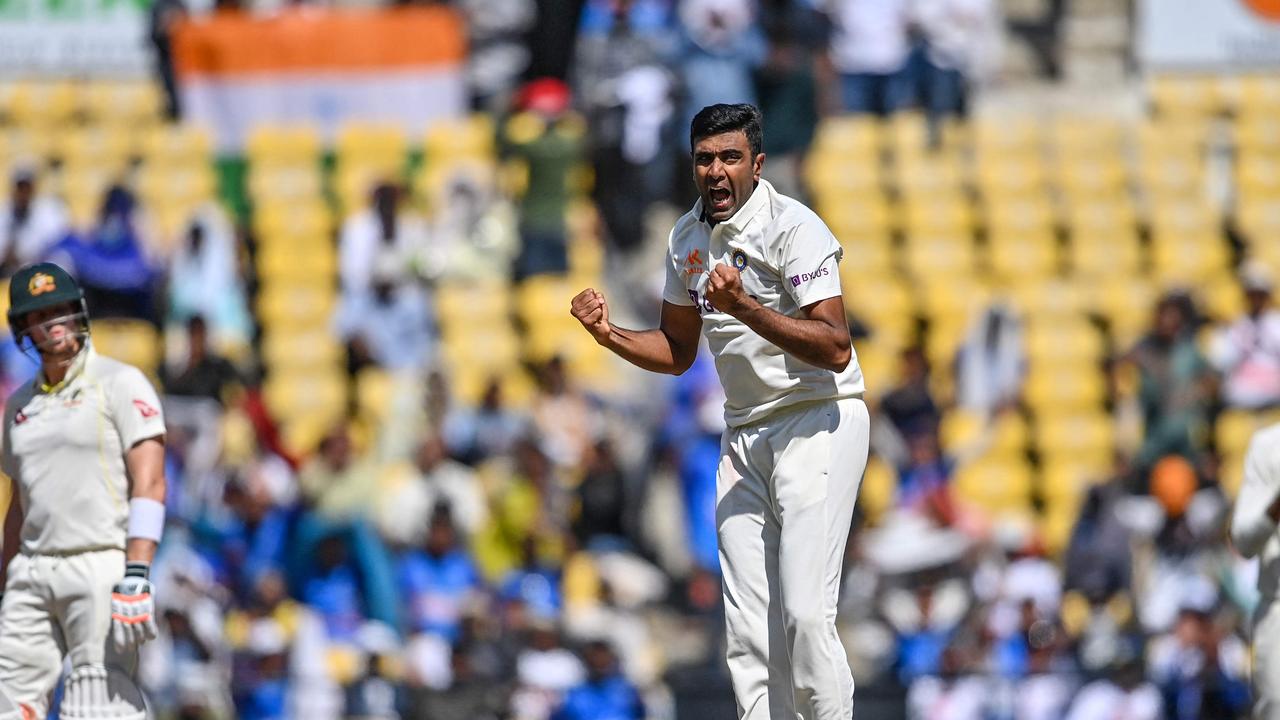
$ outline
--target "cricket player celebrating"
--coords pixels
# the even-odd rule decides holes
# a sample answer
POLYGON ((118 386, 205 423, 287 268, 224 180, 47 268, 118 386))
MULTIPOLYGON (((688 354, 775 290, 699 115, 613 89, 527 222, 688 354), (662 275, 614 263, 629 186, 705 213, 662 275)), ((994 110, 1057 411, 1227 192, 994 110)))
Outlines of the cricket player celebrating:
POLYGON ((600 344, 643 369, 680 375, 694 362, 700 329, 706 334, 726 396, 726 422, 717 482, 717 521, 728 639, 728 663, 740 717, 749 720, 848 720, 852 715, 853 679, 834 625, 842 561, 854 505, 868 453, 869 415, 862 400, 863 382, 848 333, 837 266, 843 250, 822 221, 801 203, 780 194, 760 176, 764 161, 760 112, 751 105, 711 105, 698 113, 691 126, 692 161, 700 198, 671 230, 660 328, 638 332, 611 325, 603 294, 590 288, 573 298, 571 312, 600 344))
POLYGON ((67 657, 71 661, 59 711, 62 718, 146 718, 145 703, 133 680, 139 644, 155 636, 152 590, 147 573, 164 525, 163 420, 156 392, 140 370, 96 354, 89 340, 87 310, 81 291, 67 272, 52 263, 25 266, 11 278, 9 322, 19 346, 37 352, 41 368, 36 377, 16 390, 5 405, 2 466, 15 488, 6 520, 1 570, 6 575, 0 614, 0 718, 43 718, 67 657))
POLYGON ((1244 479, 1236 501, 1231 522, 1230 534, 1233 545, 1245 557, 1261 556, 1258 586, 1260 600, 1253 619, 1253 674, 1254 704, 1253 717, 1263 720, 1280 720, 1280 604, 1276 601, 1280 586, 1280 535, 1276 532, 1280 517, 1280 423, 1261 429, 1252 437, 1244 462, 1244 479))

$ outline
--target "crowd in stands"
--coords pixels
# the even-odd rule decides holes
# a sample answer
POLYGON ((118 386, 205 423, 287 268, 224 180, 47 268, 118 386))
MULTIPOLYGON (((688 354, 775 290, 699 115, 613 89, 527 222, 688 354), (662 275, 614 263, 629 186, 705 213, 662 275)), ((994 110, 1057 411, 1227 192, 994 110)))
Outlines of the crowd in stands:
MULTIPOLYGON (((161 329, 165 354, 154 373, 167 399, 169 522, 154 572, 162 635, 143 650, 143 681, 161 718, 399 718, 554 720, 676 718, 676 699, 703 679, 727 702, 714 503, 723 395, 708 356, 679 378, 620 379, 614 391, 588 390, 557 356, 536 365, 531 396, 514 398, 515 377, 492 377, 475 403, 460 400, 443 366, 438 284, 449 279, 511 283, 571 271, 571 207, 589 193, 610 258, 661 272, 643 221, 653 203, 688 204, 685 128, 698 107, 720 101, 756 101, 764 110, 769 171, 778 187, 805 194, 802 160, 823 115, 924 109, 935 118, 965 114, 968 93, 996 72, 1002 28, 995 1, 586 0, 568 81, 519 81, 535 49, 522 43, 534 21, 534 3, 458 0, 473 37, 468 79, 475 108, 495 115, 499 157, 521 163, 524 179, 498 181, 492 168, 457 175, 432 199, 389 179, 374 184, 363 207, 348 208, 335 237, 337 303, 330 321, 353 376, 372 367, 396 377, 380 425, 356 416, 334 424, 310 447, 291 443, 264 402, 255 336, 251 226, 214 204, 199 209, 171 242, 161 237, 128 183, 110 186, 91 222, 78 224, 31 164, 16 164, 0 212, 0 273, 45 257, 65 264, 84 285, 95 322, 128 317, 161 329)), ((944 367, 921 345, 903 349, 895 377, 868 376, 876 472, 896 479, 881 498, 869 473, 849 547, 839 624, 865 708, 892 697, 920 720, 1176 719, 1244 717, 1249 706, 1247 620, 1257 602, 1256 571, 1223 541, 1232 488, 1214 430, 1224 412, 1267 413, 1280 405, 1280 323, 1269 269, 1249 263, 1239 270, 1247 311, 1238 317, 1207 317, 1194 291, 1171 291, 1155 304, 1146 334, 1108 354, 1108 411, 1138 415, 1141 435, 1085 493, 1063 546, 1053 547, 1034 518, 988 516, 955 492, 956 480, 1006 419, 1025 423, 1026 317, 1002 302, 982 309, 944 367), (957 411, 981 417, 985 430, 967 446, 945 437, 946 418, 957 411)), ((7 390, 29 377, 35 366, 8 341, 0 352, 7 390)), ((158 27, 182 13, 180 2, 156 3, 158 27)), ((857 345, 871 332, 850 307, 857 345)))

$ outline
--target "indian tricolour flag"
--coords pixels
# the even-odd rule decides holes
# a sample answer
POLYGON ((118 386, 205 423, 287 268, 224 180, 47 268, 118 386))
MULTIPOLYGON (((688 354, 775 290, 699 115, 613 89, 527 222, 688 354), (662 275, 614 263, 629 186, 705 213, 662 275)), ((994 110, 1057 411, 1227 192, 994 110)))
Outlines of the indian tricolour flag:
POLYGON ((463 66, 466 53, 465 27, 457 13, 441 6, 373 10, 291 10, 264 19, 239 12, 217 12, 179 25, 174 36, 174 53, 185 119, 211 128, 220 153, 239 153, 251 129, 260 124, 312 124, 331 139, 338 128, 350 121, 400 125, 414 138, 434 120, 461 115, 466 108, 463 66))

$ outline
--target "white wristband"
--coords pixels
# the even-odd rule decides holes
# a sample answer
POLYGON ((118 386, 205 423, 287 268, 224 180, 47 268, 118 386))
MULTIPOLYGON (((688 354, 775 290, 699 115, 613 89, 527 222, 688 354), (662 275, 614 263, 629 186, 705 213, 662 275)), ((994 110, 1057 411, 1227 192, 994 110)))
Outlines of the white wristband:
POLYGON ((162 536, 165 518, 165 508, 162 503, 148 498, 134 498, 130 500, 127 538, 135 538, 152 540, 158 543, 162 536))

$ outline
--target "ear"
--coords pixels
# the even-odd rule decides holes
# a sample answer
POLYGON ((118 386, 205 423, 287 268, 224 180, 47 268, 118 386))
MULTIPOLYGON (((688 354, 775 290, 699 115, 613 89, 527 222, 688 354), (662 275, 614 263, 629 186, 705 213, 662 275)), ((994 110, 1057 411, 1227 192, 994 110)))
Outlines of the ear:
POLYGON ((763 152, 756 155, 753 161, 753 175, 754 181, 759 182, 765 161, 766 156, 763 152))

